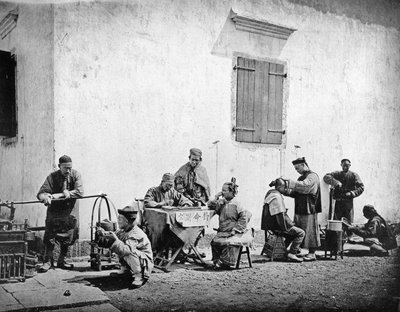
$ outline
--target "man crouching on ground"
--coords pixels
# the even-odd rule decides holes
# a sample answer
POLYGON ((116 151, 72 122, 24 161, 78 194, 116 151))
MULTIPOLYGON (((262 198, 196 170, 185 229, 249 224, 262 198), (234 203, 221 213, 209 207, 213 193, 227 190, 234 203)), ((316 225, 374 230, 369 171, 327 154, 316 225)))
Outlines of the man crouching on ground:
POLYGON ((151 244, 147 236, 135 223, 138 213, 138 207, 127 206, 122 209, 118 209, 119 214, 118 219, 119 230, 115 232, 106 232, 102 229, 99 229, 96 234, 99 236, 98 243, 99 247, 110 248, 110 250, 118 255, 121 263, 121 270, 122 272, 130 270, 133 278, 131 288, 138 288, 145 284, 149 278, 153 267, 153 258, 151 244))

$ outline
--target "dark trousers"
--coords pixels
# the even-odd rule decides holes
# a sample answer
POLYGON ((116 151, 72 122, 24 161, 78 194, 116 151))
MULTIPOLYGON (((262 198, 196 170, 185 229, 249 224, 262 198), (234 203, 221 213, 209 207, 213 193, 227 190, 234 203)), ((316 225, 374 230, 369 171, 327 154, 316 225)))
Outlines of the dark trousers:
POLYGON ((285 243, 286 249, 291 243, 291 245, 290 249, 288 253, 295 254, 300 251, 300 246, 305 236, 305 232, 302 229, 295 226, 292 226, 287 232, 282 234, 285 238, 285 243))
POLYGON ((44 258, 45 262, 49 261, 53 262, 54 258, 54 250, 56 242, 60 245, 60 254, 58 259, 58 263, 63 263, 68 251, 68 247, 74 244, 75 241, 78 236, 78 231, 77 222, 74 222, 73 227, 69 226, 70 230, 64 224, 62 219, 46 219, 46 228, 43 240, 45 247, 45 254, 44 258))
POLYGON ((334 209, 335 207, 334 220, 341 220, 342 217, 344 217, 350 221, 352 223, 353 223, 354 217, 353 200, 351 199, 349 200, 335 200, 334 209))
MULTIPOLYGON (((53 239, 48 239, 44 240, 45 250, 45 262, 51 261, 51 263, 54 259, 54 250, 56 241, 54 237, 53 239)), ((60 252, 58 260, 58 262, 63 262, 68 252, 68 249, 71 244, 69 242, 67 243, 61 242, 63 241, 58 241, 60 246, 60 252)))

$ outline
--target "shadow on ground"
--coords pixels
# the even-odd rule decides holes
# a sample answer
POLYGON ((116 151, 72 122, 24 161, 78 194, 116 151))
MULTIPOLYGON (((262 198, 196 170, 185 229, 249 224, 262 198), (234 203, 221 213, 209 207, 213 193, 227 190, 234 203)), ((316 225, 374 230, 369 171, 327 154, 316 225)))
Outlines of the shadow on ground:
POLYGON ((103 291, 115 291, 129 288, 130 285, 132 281, 132 278, 128 275, 119 277, 109 276, 88 276, 78 279, 69 280, 68 282, 72 282, 77 283, 75 282, 87 283, 95 287, 99 288, 103 291))

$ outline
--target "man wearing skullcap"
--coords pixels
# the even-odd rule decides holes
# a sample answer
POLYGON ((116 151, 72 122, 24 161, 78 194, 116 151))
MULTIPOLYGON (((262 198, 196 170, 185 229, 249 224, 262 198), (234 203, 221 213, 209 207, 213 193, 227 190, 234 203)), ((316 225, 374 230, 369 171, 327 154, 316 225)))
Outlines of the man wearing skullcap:
POLYGON ((133 279, 131 286, 131 288, 138 288, 145 284, 148 280, 153 267, 153 255, 150 241, 146 235, 138 226, 135 222, 138 214, 138 207, 134 206, 127 206, 122 209, 118 209, 119 214, 118 219, 119 230, 115 232, 106 232, 100 228, 96 231, 98 247, 108 248, 113 252, 118 255, 121 266, 121 271, 113 275, 124 274, 131 274, 133 279))
POLYGON ((75 240, 79 237, 79 226, 78 222, 79 216, 79 205, 76 199, 83 197, 83 187, 81 175, 78 171, 72 169, 72 160, 68 155, 64 155, 59 158, 58 170, 47 176, 36 197, 47 206, 47 212, 45 226, 46 227, 44 237, 45 250, 44 263, 38 272, 46 272, 54 263, 53 252, 55 245, 55 239, 60 243, 60 252, 57 263, 57 267, 63 269, 70 269, 73 267, 65 262, 65 258, 67 254, 69 246, 74 244, 75 240))
POLYGON ((322 180, 333 187, 333 199, 335 200, 334 207, 334 220, 341 220, 343 216, 351 222, 353 222, 354 216, 353 202, 353 198, 360 196, 364 190, 364 185, 360 178, 358 174, 354 172, 349 170, 351 163, 349 159, 342 159, 341 162, 342 171, 336 171, 326 174, 322 180))
POLYGON ((364 226, 360 227, 349 225, 344 224, 344 226, 348 231, 353 233, 363 238, 362 244, 370 247, 371 253, 377 255, 388 255, 388 251, 397 247, 396 239, 386 221, 380 216, 372 205, 365 205, 363 208, 363 216, 369 220, 364 226))
POLYGON ((151 187, 147 192, 144 198, 144 208, 160 208, 163 206, 191 206, 192 202, 182 194, 178 192, 174 189, 174 176, 170 173, 165 173, 162 177, 160 185, 156 187, 151 187))
POLYGON ((183 194, 195 202, 205 206, 210 197, 210 184, 208 175, 206 169, 201 165, 202 157, 202 153, 200 149, 196 148, 191 148, 188 162, 179 168, 179 170, 175 173, 175 177, 178 181, 182 181, 183 194))
POLYGON ((295 212, 294 221, 297 227, 298 227, 305 231, 305 236, 301 247, 308 249, 308 254, 304 257, 304 261, 316 261, 315 251, 320 245, 320 239, 317 214, 321 212, 320 183, 318 175, 309 169, 308 165, 304 157, 294 160, 292 163, 295 169, 300 175, 297 181, 295 181, 288 179, 288 186, 287 195, 293 197, 295 200, 295 212))

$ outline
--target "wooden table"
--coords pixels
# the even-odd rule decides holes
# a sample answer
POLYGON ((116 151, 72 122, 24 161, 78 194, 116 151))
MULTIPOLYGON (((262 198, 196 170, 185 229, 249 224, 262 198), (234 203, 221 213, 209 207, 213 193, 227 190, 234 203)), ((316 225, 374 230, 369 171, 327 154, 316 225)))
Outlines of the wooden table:
POLYGON ((204 265, 205 263, 194 244, 204 227, 208 225, 215 212, 205 207, 186 207, 182 208, 172 207, 164 207, 160 208, 144 208, 144 217, 148 224, 149 236, 153 249, 156 254, 154 260, 155 267, 169 272, 169 268, 184 247, 192 249, 198 261, 204 265))

